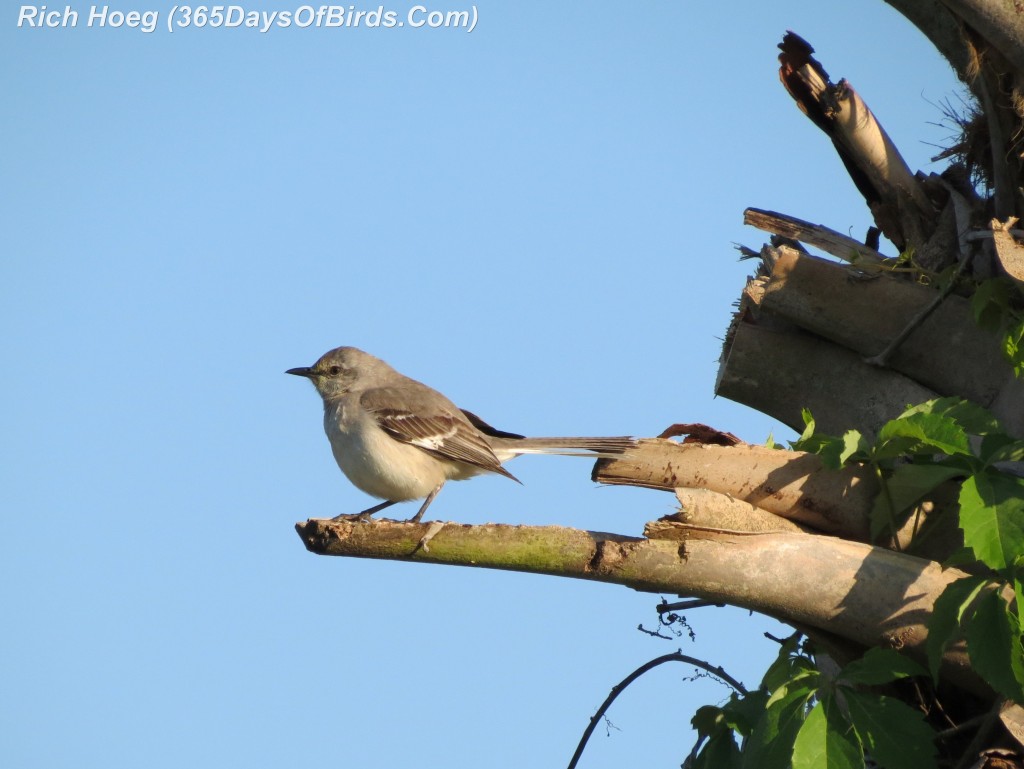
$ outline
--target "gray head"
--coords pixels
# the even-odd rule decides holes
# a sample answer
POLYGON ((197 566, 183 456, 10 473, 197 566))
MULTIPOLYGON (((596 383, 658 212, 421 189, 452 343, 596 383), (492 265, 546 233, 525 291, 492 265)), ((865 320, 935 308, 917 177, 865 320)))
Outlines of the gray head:
POLYGON ((288 369, 285 373, 309 378, 322 398, 326 400, 343 396, 357 386, 360 381, 369 379, 375 384, 381 384, 381 379, 385 379, 396 373, 387 363, 354 347, 339 347, 326 352, 313 366, 288 369))

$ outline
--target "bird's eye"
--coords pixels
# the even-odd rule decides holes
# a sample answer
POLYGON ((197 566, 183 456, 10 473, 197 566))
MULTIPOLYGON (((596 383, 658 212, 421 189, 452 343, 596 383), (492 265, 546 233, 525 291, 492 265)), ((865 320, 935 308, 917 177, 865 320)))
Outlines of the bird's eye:
POLYGON ((337 365, 333 365, 327 370, 331 376, 337 376, 341 371, 341 367, 337 365))

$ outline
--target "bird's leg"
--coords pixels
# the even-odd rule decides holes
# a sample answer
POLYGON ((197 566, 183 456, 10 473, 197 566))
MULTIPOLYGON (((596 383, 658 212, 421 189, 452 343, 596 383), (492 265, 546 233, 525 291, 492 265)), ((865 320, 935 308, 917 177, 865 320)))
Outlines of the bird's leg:
POLYGON ((331 521, 355 521, 368 522, 372 520, 372 515, 397 503, 397 501, 387 501, 356 514, 343 514, 333 517, 331 521))
POLYGON ((408 522, 415 523, 420 521, 424 513, 437 495, 444 485, 444 480, 438 486, 434 488, 426 498, 420 509, 412 518, 408 519, 408 522))

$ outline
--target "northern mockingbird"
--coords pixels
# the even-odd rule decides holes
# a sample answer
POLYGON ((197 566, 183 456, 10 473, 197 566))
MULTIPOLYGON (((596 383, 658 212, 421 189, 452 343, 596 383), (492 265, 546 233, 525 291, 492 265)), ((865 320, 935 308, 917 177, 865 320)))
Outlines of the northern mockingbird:
POLYGON ((448 480, 464 480, 487 471, 519 482, 501 463, 521 454, 553 454, 603 457, 619 455, 636 443, 628 437, 583 438, 530 438, 497 430, 472 413, 458 408, 445 396, 422 383, 402 375, 385 362, 354 347, 339 347, 324 354, 312 367, 291 368, 285 373, 309 378, 324 401, 324 428, 339 468, 359 490, 386 501, 357 514, 339 515, 333 519, 369 520, 372 515, 399 502, 425 498, 418 512, 409 521, 417 522, 448 480))

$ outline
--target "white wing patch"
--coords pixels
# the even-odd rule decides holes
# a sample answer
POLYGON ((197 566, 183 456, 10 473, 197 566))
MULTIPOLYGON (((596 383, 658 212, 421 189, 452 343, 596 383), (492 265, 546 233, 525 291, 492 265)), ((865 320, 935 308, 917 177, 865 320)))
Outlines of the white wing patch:
POLYGON ((423 435, 415 437, 409 440, 409 444, 430 450, 439 451, 444 447, 446 441, 454 437, 458 431, 456 426, 452 426, 449 430, 428 435, 423 435))

